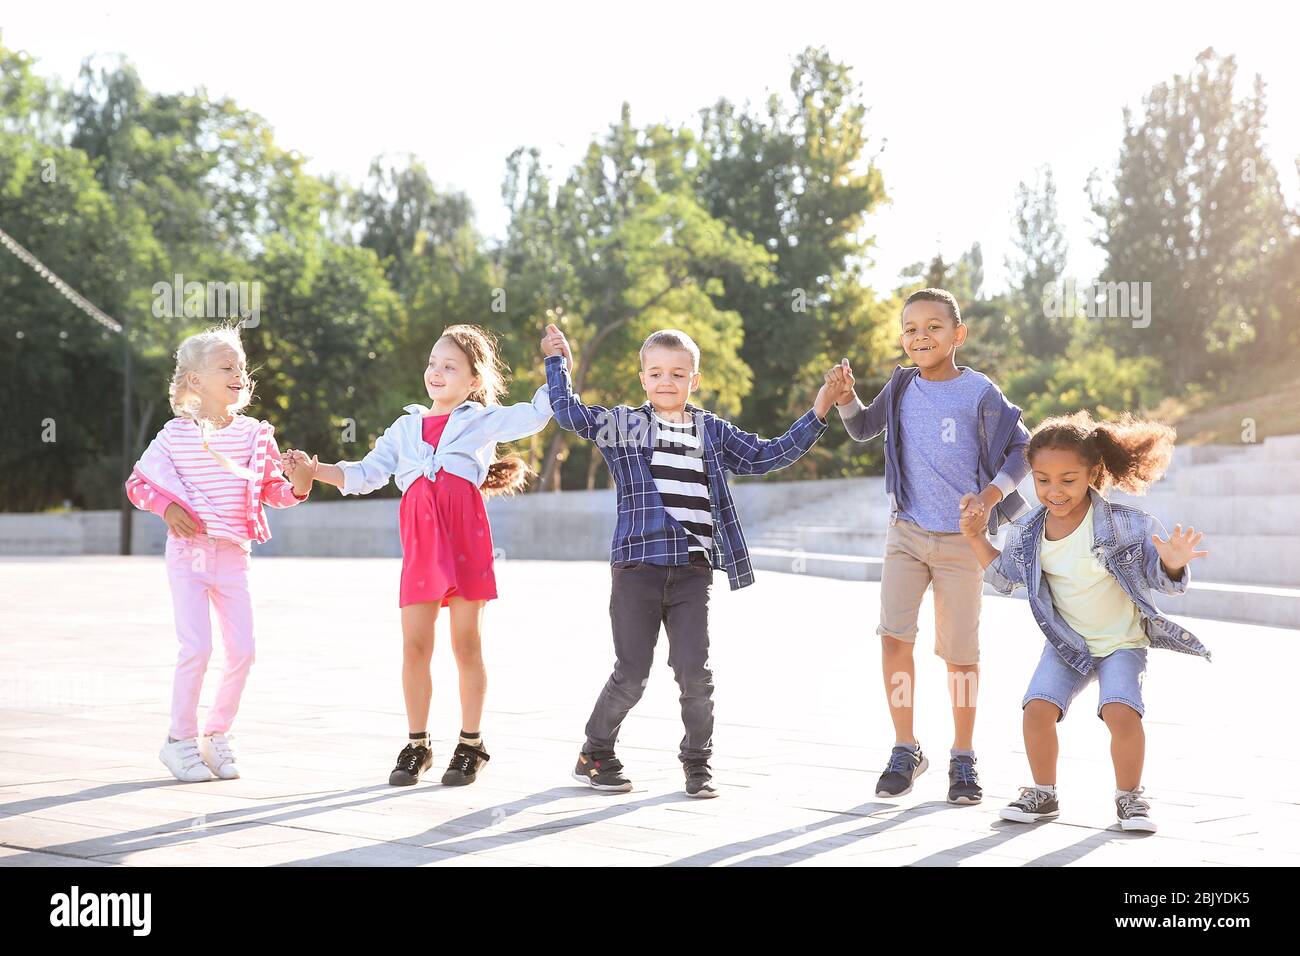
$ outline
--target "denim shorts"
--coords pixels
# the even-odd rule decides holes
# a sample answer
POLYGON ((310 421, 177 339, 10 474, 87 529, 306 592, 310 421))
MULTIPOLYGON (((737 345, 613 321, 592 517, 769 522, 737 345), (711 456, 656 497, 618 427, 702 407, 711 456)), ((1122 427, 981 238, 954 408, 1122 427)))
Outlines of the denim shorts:
POLYGON ((1105 657, 1093 657, 1094 667, 1088 675, 1082 675, 1065 663, 1052 645, 1047 643, 1023 700, 1022 708, 1035 698, 1056 704, 1060 711, 1058 721, 1063 719, 1074 698, 1095 679, 1099 684, 1098 718, 1105 704, 1114 702, 1126 704, 1137 712, 1140 717, 1144 715, 1142 688, 1146 670, 1147 648, 1125 648, 1114 651, 1105 657))

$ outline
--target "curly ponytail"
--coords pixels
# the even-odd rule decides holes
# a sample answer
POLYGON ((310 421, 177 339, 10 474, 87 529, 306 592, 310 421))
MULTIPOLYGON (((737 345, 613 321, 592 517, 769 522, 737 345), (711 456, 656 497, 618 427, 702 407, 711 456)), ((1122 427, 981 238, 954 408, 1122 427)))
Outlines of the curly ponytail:
POLYGON ((517 455, 493 462, 489 467, 487 475, 479 490, 485 495, 512 495, 523 489, 529 478, 537 474, 517 455))
POLYGON ((1043 421, 1033 432, 1025 455, 1032 465, 1034 454, 1043 449, 1074 450, 1096 473, 1089 483, 1102 493, 1111 485, 1130 494, 1143 494, 1151 484, 1163 477, 1171 461, 1176 433, 1169 425, 1137 418, 1127 412, 1113 422, 1095 422, 1087 410, 1064 416, 1053 416, 1043 421))

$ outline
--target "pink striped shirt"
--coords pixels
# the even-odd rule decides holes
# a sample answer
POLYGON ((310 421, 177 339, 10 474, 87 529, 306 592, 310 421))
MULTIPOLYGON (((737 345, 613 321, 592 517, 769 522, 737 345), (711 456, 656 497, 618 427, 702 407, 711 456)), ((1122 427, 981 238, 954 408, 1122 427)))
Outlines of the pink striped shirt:
POLYGON ((202 533, 236 542, 249 551, 252 540, 265 541, 271 536, 260 507, 264 504, 282 509, 301 502, 280 470, 281 456, 269 425, 239 414, 225 428, 209 430, 208 446, 256 476, 252 478, 232 473, 204 448, 202 433, 198 425, 188 418, 177 418, 165 423, 125 486, 129 498, 136 507, 162 515, 170 503, 178 504, 200 523, 202 533), (264 446, 259 453, 259 434, 265 430, 264 446))
MULTIPOLYGON (((227 470, 204 448, 200 427, 192 420, 177 418, 165 426, 171 458, 188 499, 211 536, 239 542, 246 548, 250 548, 245 510, 248 480, 227 470)), ((246 470, 252 461, 254 442, 259 424, 258 420, 238 414, 225 428, 209 430, 208 445, 246 470)))

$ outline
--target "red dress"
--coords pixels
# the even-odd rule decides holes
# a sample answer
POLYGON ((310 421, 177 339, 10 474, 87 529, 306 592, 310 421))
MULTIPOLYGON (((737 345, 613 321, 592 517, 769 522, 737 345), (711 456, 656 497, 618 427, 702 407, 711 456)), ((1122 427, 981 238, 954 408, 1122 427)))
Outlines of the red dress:
MULTIPOLYGON (((479 488, 463 478, 440 469, 432 480, 422 475, 406 489, 400 504, 399 525, 403 554, 399 606, 428 602, 447 606, 452 596, 469 600, 491 600, 497 597, 494 571, 491 533, 483 498, 479 488)), ((425 416, 422 425, 422 435, 435 449, 450 415, 425 416)))

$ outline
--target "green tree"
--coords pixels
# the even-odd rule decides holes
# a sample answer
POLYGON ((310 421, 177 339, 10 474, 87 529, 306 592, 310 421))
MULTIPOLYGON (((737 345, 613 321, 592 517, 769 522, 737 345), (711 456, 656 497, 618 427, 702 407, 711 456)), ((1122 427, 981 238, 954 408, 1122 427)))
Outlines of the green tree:
POLYGON ((1111 189, 1103 191, 1096 173, 1092 183, 1093 206, 1101 225, 1098 240, 1107 257, 1104 282, 1151 282, 1152 313, 1149 327, 1139 327, 1125 319, 1107 319, 1097 332, 1118 351, 1158 357, 1164 387, 1171 390, 1209 379, 1228 368, 1235 352, 1252 338, 1269 316, 1268 285, 1261 280, 1282 250, 1279 238, 1286 234, 1285 211, 1275 170, 1264 153, 1262 142, 1265 112, 1264 83, 1257 75, 1251 95, 1234 100, 1235 59, 1207 49, 1197 57, 1194 71, 1152 88, 1139 118, 1124 110, 1125 131, 1111 189))

